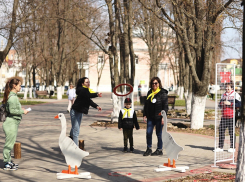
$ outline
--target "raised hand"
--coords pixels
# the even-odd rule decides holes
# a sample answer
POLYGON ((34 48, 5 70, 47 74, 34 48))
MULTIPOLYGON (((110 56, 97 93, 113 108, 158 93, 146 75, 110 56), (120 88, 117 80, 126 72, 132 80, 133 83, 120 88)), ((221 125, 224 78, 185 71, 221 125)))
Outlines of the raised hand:
POLYGON ((98 97, 102 97, 102 93, 98 93, 98 95, 97 93, 98 97))

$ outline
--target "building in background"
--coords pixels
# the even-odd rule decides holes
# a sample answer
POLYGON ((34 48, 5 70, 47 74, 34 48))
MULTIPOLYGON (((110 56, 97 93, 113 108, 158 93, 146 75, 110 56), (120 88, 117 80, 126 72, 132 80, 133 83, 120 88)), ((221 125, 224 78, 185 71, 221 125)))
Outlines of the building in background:
MULTIPOLYGON (((23 82, 22 85, 26 84, 25 83, 25 71, 22 70, 22 57, 17 54, 16 50, 12 49, 11 49, 8 54, 2 65, 0 69, 0 91, 2 91, 5 86, 6 82, 6 79, 15 76, 19 76, 23 78, 23 82)), ((3 51, 3 46, 4 48, 3 42, 2 40, 1 47, 1 51, 3 51)))
MULTIPOLYGON (((88 71, 88 76, 90 80, 90 85, 92 89, 102 92, 111 92, 112 90, 111 86, 110 73, 109 59, 108 55, 105 55, 100 49, 96 49, 89 52, 89 60, 88 58, 89 66, 87 67, 88 71), (97 85, 100 72, 98 70, 102 69, 99 85, 97 85)), ((135 59, 135 74, 134 91, 137 92, 138 90, 138 85, 141 84, 142 88, 142 92, 147 92, 149 88, 150 63, 150 59, 147 46, 143 40, 139 38, 134 38, 133 41, 134 51, 136 56, 135 59)), ((174 78, 172 69, 168 58, 162 60, 159 66, 159 70, 156 76, 157 76, 161 79, 163 87, 166 89, 170 88, 171 84, 175 85, 174 84, 174 78)), ((175 70, 176 75, 179 72, 175 70)), ((120 63, 118 63, 119 67, 120 72, 120 63)))

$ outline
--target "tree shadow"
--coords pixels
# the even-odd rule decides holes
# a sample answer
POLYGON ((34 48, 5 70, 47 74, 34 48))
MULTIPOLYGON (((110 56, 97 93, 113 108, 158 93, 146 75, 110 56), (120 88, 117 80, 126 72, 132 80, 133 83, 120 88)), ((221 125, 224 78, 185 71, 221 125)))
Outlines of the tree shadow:
POLYGON ((186 145, 184 146, 188 146, 192 148, 197 148, 207 150, 214 150, 214 147, 201 146, 193 145, 186 145))
POLYGON ((142 154, 143 156, 144 151, 136 149, 135 148, 133 153, 131 152, 130 151, 128 147, 128 152, 124 152, 123 149, 123 147, 110 147, 112 148, 108 147, 100 147, 103 149, 109 151, 115 151, 123 153, 127 153, 138 154, 142 154))
POLYGON ((0 170, 2 168, 3 170, 4 166, 4 163, 2 159, 0 159, 0 170))

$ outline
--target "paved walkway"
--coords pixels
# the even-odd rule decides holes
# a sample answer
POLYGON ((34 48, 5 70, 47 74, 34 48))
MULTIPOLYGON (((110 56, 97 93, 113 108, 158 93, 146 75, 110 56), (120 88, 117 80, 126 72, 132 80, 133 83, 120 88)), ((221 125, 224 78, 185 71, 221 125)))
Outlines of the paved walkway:
MULTIPOLYGON (((92 179, 88 180, 95 182, 107 181, 118 182, 148 181, 162 181, 177 178, 188 175, 194 175, 190 171, 183 173, 174 172, 170 171, 166 172, 154 172, 154 169, 168 161, 165 150, 163 156, 151 156, 145 157, 142 155, 146 148, 145 129, 134 130, 134 139, 135 153, 125 153, 121 152, 123 147, 123 134, 116 128, 92 127, 88 126, 97 120, 106 119, 112 108, 111 102, 109 94, 104 94, 105 97, 93 99, 104 109, 101 113, 94 109, 90 109, 89 115, 84 116, 81 126, 80 139, 85 140, 85 149, 91 154, 84 159, 79 169, 79 172, 91 172, 92 179), (109 175, 110 172, 116 172, 133 173, 129 176, 118 177, 109 175)), ((64 158, 58 145, 58 140, 61 129, 60 121, 53 117, 59 113, 66 111, 67 104, 67 100, 63 100, 32 106, 32 110, 28 115, 24 115, 19 128, 17 142, 21 142, 22 150, 22 158, 14 161, 20 165, 19 170, 15 171, 0 171, 0 181, 36 182, 39 181, 51 182, 56 181, 56 173, 67 168, 64 158)), ((203 168, 214 170, 221 170, 219 169, 210 167, 213 163, 214 155, 213 151, 214 142, 214 138, 212 137, 182 133, 178 133, 170 132, 177 143, 183 147, 184 151, 180 151, 179 158, 176 163, 177 166, 189 166, 190 170, 203 168)), ((0 150, 2 155, 4 140, 4 132, 0 129, 0 150)), ((68 131, 66 131, 68 136, 71 127, 69 114, 66 113, 68 131)), ((154 133, 153 136, 153 150, 155 150, 157 141, 154 133)), ((77 181, 82 179, 66 179, 62 181, 77 181)), ((3 168, 2 156, 0 162, 0 168, 3 168)), ((227 172, 236 172, 233 170, 223 170, 227 172)), ((0 128, 2 127, 2 123, 0 123, 0 128)))

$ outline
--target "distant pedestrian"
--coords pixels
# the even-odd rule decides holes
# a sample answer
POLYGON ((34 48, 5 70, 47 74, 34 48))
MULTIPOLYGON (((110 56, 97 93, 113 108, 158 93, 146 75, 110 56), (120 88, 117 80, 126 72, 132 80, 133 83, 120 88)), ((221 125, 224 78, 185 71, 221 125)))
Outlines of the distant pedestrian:
POLYGON ((80 130, 80 125, 84 114, 88 114, 89 108, 91 106, 98 109, 98 111, 101 111, 103 109, 97 105, 97 104, 93 102, 91 98, 100 97, 102 97, 102 93, 98 93, 91 90, 90 87, 90 82, 88 78, 86 77, 82 77, 84 78, 79 79, 76 87, 76 91, 77 97, 72 107, 70 112, 71 120, 72 127, 70 132, 70 136, 76 144, 77 146, 78 144, 78 138, 80 130))
POLYGON ((171 91, 173 91, 173 84, 171 84, 171 91))
POLYGON ((138 86, 138 96, 141 97, 141 91, 142 87, 140 83, 138 86))
POLYGON ((70 112, 71 107, 74 103, 76 96, 76 91, 73 85, 71 83, 70 86, 66 94, 68 95, 68 103, 67 112, 70 112))
POLYGON ((209 88, 209 93, 211 96, 212 101, 214 98, 213 99, 215 92, 215 84, 214 86, 212 82, 209 88))
POLYGON ((138 129, 139 131, 139 125, 137 120, 137 116, 134 110, 132 109, 131 108, 131 104, 132 102, 130 98, 126 98, 124 102, 124 108, 120 110, 118 121, 118 127, 120 130, 123 129, 124 143, 124 147, 123 151, 126 152, 127 152, 128 148, 128 141, 129 139, 130 148, 130 152, 134 152, 133 137, 133 129, 135 125, 137 131, 138 129))
POLYGON ((11 160, 11 151, 13 148, 16 141, 18 130, 18 128, 22 118, 22 114, 26 114, 29 112, 25 109, 21 108, 21 105, 17 96, 17 92, 19 92, 21 88, 22 78, 20 77, 12 77, 8 79, 5 87, 4 96, 2 103, 6 105, 6 109, 7 115, 6 119, 3 124, 3 130, 5 134, 5 144, 3 150, 3 154, 4 170, 17 170, 18 168, 18 164, 13 163, 11 160))
POLYGON ((144 108, 143 119, 145 123, 147 119, 146 140, 147 138, 147 149, 143 156, 147 156, 150 155, 154 156, 159 155, 163 155, 162 151, 162 147, 163 143, 162 142, 162 133, 163 123, 164 125, 163 117, 159 114, 163 109, 167 114, 168 110, 168 91, 162 88, 161 80, 157 77, 153 77, 150 82, 150 89, 147 94, 147 98, 145 102, 144 108), (156 127, 156 133, 158 141, 157 143, 157 147, 156 151, 152 154, 152 139, 153 129, 155 125, 156 127))

